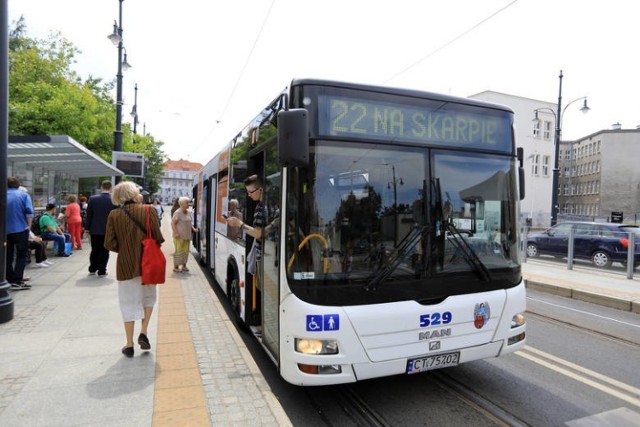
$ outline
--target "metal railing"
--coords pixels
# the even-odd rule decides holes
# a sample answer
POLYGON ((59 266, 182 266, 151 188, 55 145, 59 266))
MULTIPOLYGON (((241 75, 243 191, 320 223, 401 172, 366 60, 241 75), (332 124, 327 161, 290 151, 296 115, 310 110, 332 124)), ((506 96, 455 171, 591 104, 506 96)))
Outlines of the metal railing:
MULTIPOLYGON (((628 246, 626 264, 626 275, 627 279, 633 279, 635 267, 635 255, 640 254, 640 250, 635 249, 636 233, 632 232, 618 232, 620 238, 626 237, 628 240, 628 246)), ((567 269, 570 270, 574 269, 575 259, 574 253, 576 236, 575 233, 575 229, 571 228, 567 237, 568 243, 566 258, 567 269)), ((527 262, 528 256, 527 250, 529 234, 534 233, 543 232, 544 230, 528 228, 523 226, 521 235, 522 239, 521 245, 522 261, 523 263, 527 262)))

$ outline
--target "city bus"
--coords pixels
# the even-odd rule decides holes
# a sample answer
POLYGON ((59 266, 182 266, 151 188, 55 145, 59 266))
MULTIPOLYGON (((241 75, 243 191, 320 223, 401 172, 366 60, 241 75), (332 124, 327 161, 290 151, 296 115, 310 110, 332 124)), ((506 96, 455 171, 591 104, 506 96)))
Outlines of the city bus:
POLYGON ((295 79, 201 169, 194 182, 194 221, 199 230, 193 242, 199 259, 229 299, 237 325, 255 335, 287 382, 303 386, 338 384, 400 374, 413 374, 514 352, 525 347, 525 291, 520 262, 519 202, 524 196, 523 153, 515 147, 512 110, 500 105, 412 90, 310 79, 295 79), (231 204, 240 207, 232 214, 251 227, 256 205, 245 189, 244 179, 255 174, 263 179, 261 208, 265 217, 261 258, 248 269, 253 237, 227 224, 231 204))

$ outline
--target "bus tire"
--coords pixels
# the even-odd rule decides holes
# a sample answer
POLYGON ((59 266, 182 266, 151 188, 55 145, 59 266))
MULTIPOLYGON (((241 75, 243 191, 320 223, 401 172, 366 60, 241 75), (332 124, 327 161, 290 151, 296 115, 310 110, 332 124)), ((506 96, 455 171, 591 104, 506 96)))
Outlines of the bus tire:
POLYGON ((242 311, 240 281, 237 272, 234 268, 231 279, 229 281, 228 296, 231 303, 232 310, 234 315, 234 319, 237 325, 240 329, 244 331, 248 331, 246 324, 241 316, 242 311))

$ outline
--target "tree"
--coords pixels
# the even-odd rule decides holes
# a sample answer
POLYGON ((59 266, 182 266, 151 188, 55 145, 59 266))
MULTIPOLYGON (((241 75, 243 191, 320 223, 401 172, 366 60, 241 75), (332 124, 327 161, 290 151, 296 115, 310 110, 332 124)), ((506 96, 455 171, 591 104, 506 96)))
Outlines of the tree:
POLYGON ((160 141, 156 141, 154 137, 150 134, 144 135, 132 134, 129 126, 125 126, 123 133, 123 150, 129 152, 142 153, 145 157, 145 189, 152 195, 157 193, 160 187, 160 181, 166 156, 160 148, 165 144, 160 141))
POLYGON ((9 132, 14 135, 67 134, 105 159, 111 158, 111 142, 115 119, 115 111, 112 103, 105 95, 113 86, 91 78, 84 83, 71 68, 78 50, 58 33, 52 33, 47 40, 37 40, 26 37, 26 26, 22 17, 10 33, 9 72, 9 132))
MULTIPOLYGON (((27 36, 25 20, 21 16, 9 34, 9 133, 13 135, 35 135, 62 134, 70 136, 106 161, 111 162, 114 138, 116 108, 110 94, 115 82, 104 83, 101 79, 89 76, 84 82, 72 68, 80 51, 58 32, 53 33, 45 40, 37 40, 27 36)), ((122 148, 127 151, 144 153, 147 163, 147 187, 152 194, 157 191, 165 155, 161 148, 163 143, 154 139, 151 135, 131 137, 131 130, 126 124, 123 128, 125 141, 131 141, 122 148)))

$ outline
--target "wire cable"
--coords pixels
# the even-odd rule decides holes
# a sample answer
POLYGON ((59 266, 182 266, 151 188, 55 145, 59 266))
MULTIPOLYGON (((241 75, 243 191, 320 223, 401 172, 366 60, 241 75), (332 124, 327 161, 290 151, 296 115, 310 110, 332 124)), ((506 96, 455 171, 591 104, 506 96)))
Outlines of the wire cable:
POLYGON ((255 40, 233 87, 228 97, 221 114, 218 119, 202 141, 196 148, 195 151, 201 147, 209 138, 217 126, 222 122, 227 110, 244 74, 251 58, 260 39, 276 0, 272 0, 271 4, 263 20, 261 27, 256 36, 255 40))
POLYGON ((499 14, 520 0, 513 0, 512 2, 501 8, 486 18, 482 20, 468 29, 459 34, 449 41, 429 53, 386 80, 382 83, 387 83, 392 80, 401 75, 437 53, 455 42, 471 32, 483 24, 499 14))

